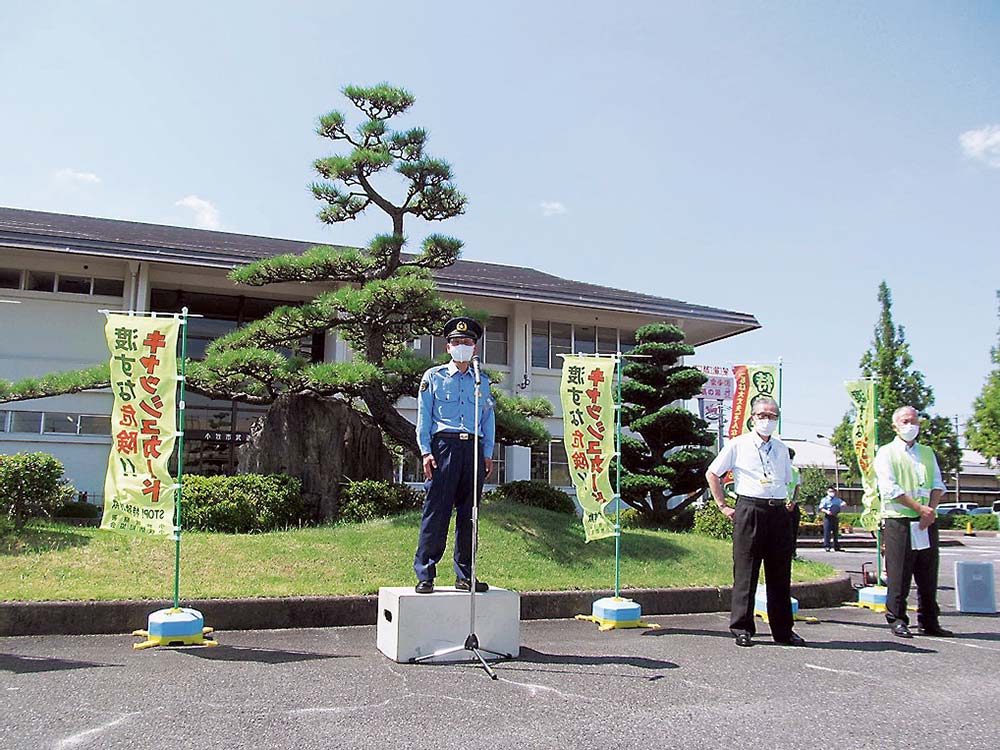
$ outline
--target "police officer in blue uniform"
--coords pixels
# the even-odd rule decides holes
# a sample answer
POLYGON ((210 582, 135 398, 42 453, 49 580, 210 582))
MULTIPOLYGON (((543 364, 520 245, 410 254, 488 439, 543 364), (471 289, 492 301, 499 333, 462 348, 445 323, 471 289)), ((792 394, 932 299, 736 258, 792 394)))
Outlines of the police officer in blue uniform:
MULTIPOLYGON (((433 593, 437 564, 444 554, 452 510, 456 510, 454 565, 457 589, 468 591, 471 585, 472 525, 475 411, 475 377, 471 363, 483 331, 479 323, 471 318, 457 317, 446 322, 443 333, 452 362, 428 369, 422 379, 418 395, 417 440, 422 455, 427 491, 414 565, 417 581, 416 593, 433 593)), ((479 489, 491 469, 495 434, 494 403, 488 378, 484 372, 481 376, 479 404, 479 489)), ((476 581, 476 592, 489 590, 486 582, 476 581)))

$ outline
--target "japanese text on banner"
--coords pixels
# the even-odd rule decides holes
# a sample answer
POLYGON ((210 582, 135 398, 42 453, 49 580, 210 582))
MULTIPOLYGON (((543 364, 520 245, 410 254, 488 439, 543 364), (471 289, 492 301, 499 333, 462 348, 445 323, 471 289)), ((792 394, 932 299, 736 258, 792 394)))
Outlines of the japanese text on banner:
POLYGON ((739 365, 733 367, 735 386, 732 404, 732 415, 727 438, 732 439, 749 430, 753 404, 760 396, 767 396, 777 400, 777 367, 772 365, 753 366, 739 365))
POLYGON ((173 532, 174 519, 175 483, 169 474, 168 463, 173 452, 176 433, 175 397, 177 385, 177 343, 180 320, 167 318, 153 318, 108 314, 105 328, 106 340, 111 353, 110 370, 114 404, 111 416, 112 442, 105 485, 103 528, 134 534, 169 535, 173 532))
POLYGON ((881 510, 881 502, 874 467, 874 461, 876 450, 876 439, 877 403, 874 380, 862 380, 844 383, 855 409, 855 415, 851 430, 851 434, 861 476, 863 489, 863 511, 860 522, 864 529, 871 531, 878 527, 878 521, 881 510))
POLYGON ((614 495, 610 480, 610 467, 615 451, 616 418, 613 390, 614 385, 615 357, 564 357, 561 385, 561 396, 564 426, 564 442, 571 476, 577 491, 577 498, 583 510, 583 519, 586 541, 615 535, 614 525, 604 512, 614 495))

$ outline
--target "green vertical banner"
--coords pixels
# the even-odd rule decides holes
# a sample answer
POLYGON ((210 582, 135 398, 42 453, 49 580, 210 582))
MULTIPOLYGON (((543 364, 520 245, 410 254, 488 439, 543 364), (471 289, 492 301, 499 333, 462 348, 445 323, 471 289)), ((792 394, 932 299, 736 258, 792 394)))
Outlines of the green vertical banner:
POLYGON ((864 529, 871 531, 877 529, 881 508, 881 502, 874 467, 876 448, 877 403, 875 389, 875 380, 858 380, 844 383, 855 409, 855 414, 851 434, 862 481, 864 510, 859 521, 864 529))
POLYGON ((563 362, 561 385, 561 398, 564 426, 564 443, 569 465, 569 471, 575 486, 578 500, 583 510, 583 523, 587 541, 616 535, 613 522, 606 514, 606 507, 614 497, 610 476, 610 465, 615 453, 615 439, 616 423, 614 391, 614 378, 616 359, 612 357, 566 356, 563 362))
POLYGON ((749 430, 753 404, 760 396, 767 396, 778 401, 777 385, 778 381, 778 368, 773 365, 737 365, 732 368, 735 381, 731 421, 727 437, 732 439, 749 430))
POLYGON ((105 329, 107 343, 111 354, 110 363, 111 385, 114 395, 111 423, 112 443, 106 476, 102 528, 138 535, 173 535, 176 483, 169 474, 168 463, 173 452, 176 435, 177 341, 181 322, 175 318, 151 318, 108 313, 105 329))

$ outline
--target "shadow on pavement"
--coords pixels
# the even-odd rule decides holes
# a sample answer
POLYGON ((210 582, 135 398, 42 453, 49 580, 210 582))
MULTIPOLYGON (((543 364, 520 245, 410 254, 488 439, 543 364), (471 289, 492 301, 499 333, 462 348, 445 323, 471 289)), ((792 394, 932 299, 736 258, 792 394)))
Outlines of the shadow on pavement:
MULTIPOLYGON (((938 652, 933 649, 924 648, 907 643, 892 641, 841 641, 808 641, 802 649, 829 650, 840 650, 866 652, 893 652, 916 654, 933 654, 938 652)), ((781 645, 772 643, 769 645, 781 645)))
POLYGON ((676 663, 639 656, 595 656, 568 654, 552 654, 538 651, 531 648, 522 647, 516 661, 544 664, 570 664, 586 666, 613 665, 631 666, 644 669, 675 669, 680 667, 676 663))
POLYGON ((647 630, 642 633, 640 637, 654 637, 670 635, 689 635, 700 636, 719 637, 732 640, 733 636, 728 630, 724 631, 704 629, 686 628, 663 627, 653 630, 647 630))
POLYGON ((348 658, 359 658, 352 655, 340 655, 248 647, 240 647, 221 645, 216 647, 173 648, 170 650, 208 660, 236 662, 255 662, 265 664, 281 664, 320 660, 348 658))
POLYGON ((60 671, 91 668, 121 667, 125 665, 100 663, 45 657, 32 657, 8 654, 0 654, 0 670, 20 674, 60 671))

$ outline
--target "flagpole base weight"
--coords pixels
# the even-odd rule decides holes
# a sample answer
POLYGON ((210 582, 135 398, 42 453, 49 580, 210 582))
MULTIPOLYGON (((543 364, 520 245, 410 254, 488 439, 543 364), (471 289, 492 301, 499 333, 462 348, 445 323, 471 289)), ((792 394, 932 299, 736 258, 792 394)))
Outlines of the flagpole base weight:
POLYGON ((599 625, 599 631, 604 632, 616 629, 637 628, 659 629, 661 627, 654 623, 645 623, 641 621, 641 606, 632 600, 621 597, 606 597, 593 602, 592 615, 575 615, 577 620, 594 622, 599 625))
POLYGON ((216 641, 205 637, 214 632, 212 628, 204 626, 204 618, 198 610, 187 608, 170 608, 155 611, 148 616, 147 630, 135 630, 132 635, 147 638, 144 642, 133 644, 133 648, 138 650, 159 646, 189 646, 196 645, 213 646, 218 645, 216 641))
MULTIPOLYGON (((768 624, 766 588, 759 584, 755 593, 754 606, 754 615, 761 618, 764 623, 768 624)), ((815 623, 820 622, 818 618, 811 616, 803 615, 799 613, 799 601, 793 597, 790 598, 792 609, 793 621, 809 623, 815 623)))

